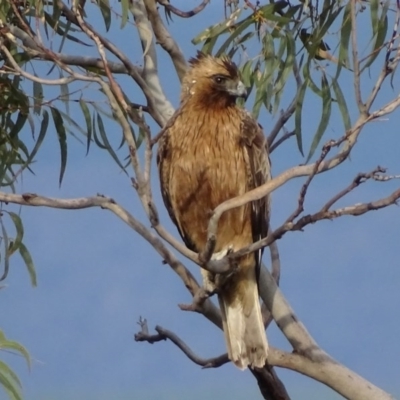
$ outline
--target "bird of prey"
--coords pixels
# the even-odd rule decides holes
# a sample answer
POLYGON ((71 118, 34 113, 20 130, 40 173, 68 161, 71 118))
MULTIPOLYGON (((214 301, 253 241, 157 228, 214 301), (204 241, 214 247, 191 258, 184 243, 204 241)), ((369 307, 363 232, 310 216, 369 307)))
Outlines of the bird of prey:
MULTIPOLYGON (((241 80, 237 66, 227 57, 216 58, 200 52, 189 61, 190 66, 183 80, 180 106, 167 124, 160 140, 157 159, 163 199, 170 215, 187 247, 196 252, 204 251, 207 241, 207 229, 210 216, 216 207, 227 200, 243 194, 267 182, 270 178, 270 165, 266 141, 261 127, 251 114, 236 104, 237 97, 246 97, 247 91, 241 80)), ((225 339, 230 360, 241 369, 264 366, 267 358, 268 346, 260 308, 257 280, 257 271, 260 267, 262 251, 240 257, 236 271, 224 280, 202 269, 205 288, 217 291, 222 318, 225 339)), ((266 236, 268 231, 269 211, 269 196, 226 212, 220 218, 217 231, 214 259, 221 258, 229 252, 238 250, 266 236)))

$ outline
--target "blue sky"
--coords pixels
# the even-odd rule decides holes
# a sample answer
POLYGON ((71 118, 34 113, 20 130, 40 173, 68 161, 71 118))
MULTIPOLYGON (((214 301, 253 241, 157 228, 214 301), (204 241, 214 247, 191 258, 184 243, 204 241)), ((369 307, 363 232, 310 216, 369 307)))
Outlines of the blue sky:
MULTIPOLYGON (((24 344, 29 350, 34 361, 30 373, 19 356, 0 354, 21 376, 26 400, 121 399, 153 400, 220 398, 244 399, 261 398, 253 377, 228 365, 216 370, 201 370, 170 343, 147 344, 134 342, 133 335, 138 329, 136 323, 140 315, 147 318, 151 329, 157 324, 176 332, 201 356, 215 356, 225 351, 222 333, 199 315, 180 311, 176 304, 190 301, 188 293, 180 281, 143 240, 109 212, 102 210, 63 211, 40 208, 22 209, 26 243, 34 259, 38 275, 38 288, 32 289, 22 261, 13 257, 6 288, 0 291, 1 326, 7 336, 24 344)), ((289 233, 279 242, 282 265, 281 288, 300 318, 320 345, 336 359, 390 393, 400 395, 400 357, 398 312, 400 303, 399 211, 396 206, 359 217, 346 217, 309 226, 303 233, 289 233)), ((25 175, 19 190, 57 197, 80 197, 101 193, 112 197, 144 221, 142 212, 129 181, 106 153, 94 148, 86 158, 85 146, 70 137, 68 166, 62 187, 58 187, 59 159, 56 132, 50 133, 34 167, 35 176, 25 175)), ((306 212, 314 211, 350 182, 359 171, 367 172, 379 165, 388 167, 391 174, 400 174, 398 112, 372 124, 364 130, 350 159, 337 169, 315 178, 305 204, 306 212)), ((221 18, 222 6, 213 2, 204 14, 189 21, 177 21, 169 26, 188 58, 196 52, 189 40, 207 26, 221 18)), ((278 370, 294 400, 341 399, 338 395, 321 385, 291 371, 278 370)), ((289 182, 273 194, 273 225, 278 227, 295 207, 302 180, 289 182)), ((341 205, 373 200, 387 195, 397 187, 397 183, 368 182, 346 198, 341 205)), ((295 141, 284 143, 272 156, 274 175, 304 161, 298 154, 295 141)), ((168 59, 160 52, 161 78, 171 102, 177 106, 179 86, 168 59)), ((304 130, 308 146, 316 127, 315 100, 310 95, 305 102, 304 130)), ((134 62, 140 62, 140 53, 133 52, 138 43, 132 44, 120 37, 133 31, 114 28, 108 36, 129 54, 134 62)), ((268 331, 271 345, 289 350, 289 344, 273 324, 268 331)), ((157 175, 154 170, 154 196, 161 212, 162 222, 177 235, 164 210, 158 189, 157 175)), ((325 137, 336 138, 343 134, 339 114, 334 114, 325 137)), ((393 90, 386 84, 377 103, 382 104, 398 94, 398 78, 393 90)), ((351 74, 343 72, 343 82, 349 104, 353 101, 351 74)), ((267 133, 274 119, 263 110, 260 121, 267 133)), ((371 86, 376 71, 363 84, 366 91, 371 86)), ((132 87, 132 101, 140 100, 140 93, 132 87)), ((72 108, 78 121, 82 124, 80 111, 72 108)), ((192 271, 199 277, 198 267, 190 266, 192 271)), ((356 111, 352 104, 350 111, 354 118, 356 111)), ((107 125, 109 132, 116 125, 107 125)))

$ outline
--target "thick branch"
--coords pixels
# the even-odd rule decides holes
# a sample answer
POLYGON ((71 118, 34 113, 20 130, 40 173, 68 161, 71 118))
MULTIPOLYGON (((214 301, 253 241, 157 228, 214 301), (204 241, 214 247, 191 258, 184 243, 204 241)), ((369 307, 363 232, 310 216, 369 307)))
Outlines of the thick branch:
POLYGON ((157 66, 157 56, 153 38, 153 30, 148 18, 146 9, 143 0, 134 0, 130 8, 135 20, 135 25, 138 31, 142 47, 144 62, 143 74, 142 75, 151 93, 154 100, 155 106, 162 116, 165 118, 164 123, 173 115, 174 109, 166 97, 160 83, 157 66))

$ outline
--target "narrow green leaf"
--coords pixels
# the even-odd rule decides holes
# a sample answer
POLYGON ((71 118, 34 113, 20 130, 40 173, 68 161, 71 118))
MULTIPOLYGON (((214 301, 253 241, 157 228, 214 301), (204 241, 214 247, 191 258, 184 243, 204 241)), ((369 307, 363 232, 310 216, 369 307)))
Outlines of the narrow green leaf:
POLYGON ((41 83, 34 81, 33 84, 33 110, 35 114, 40 115, 41 107, 44 96, 43 93, 43 88, 41 84, 41 83))
POLYGON ((201 51, 205 54, 212 54, 213 49, 218 39, 218 35, 214 37, 210 38, 205 41, 203 46, 202 47, 201 51))
POLYGON ((24 243, 21 242, 19 246, 19 251, 21 256, 24 261, 28 271, 30 277, 31 285, 34 287, 38 286, 37 285, 37 276, 32 257, 31 257, 30 253, 24 244, 24 243))
POLYGON ((92 126, 89 109, 86 103, 81 99, 80 98, 79 102, 81 109, 85 119, 87 130, 87 148, 86 155, 88 155, 92 138, 92 126))
POLYGON ((5 376, 9 376, 10 381, 13 381, 13 384, 18 387, 21 388, 21 383, 17 375, 7 364, 2 361, 0 361, 0 374, 2 374, 5 376))
POLYGON ((109 0, 98 0, 97 2, 100 8, 100 10, 102 14, 106 29, 108 32, 111 24, 111 11, 110 7, 109 0))
POLYGON ((380 1, 378 0, 371 0, 370 3, 370 9, 371 25, 373 36, 375 36, 378 30, 379 18, 378 16, 379 6, 380 1))
POLYGON ((99 129, 100 135, 107 150, 111 156, 120 168, 124 171, 125 171, 124 167, 123 166, 115 152, 109 142, 107 137, 102 119, 100 114, 97 114, 97 124, 99 129))
POLYGON ((221 22, 207 28, 195 37, 192 41, 193 44, 196 45, 208 39, 218 36, 227 30, 231 26, 233 25, 243 10, 239 8, 233 12, 227 19, 221 22))
POLYGON ((224 54, 231 43, 246 29, 252 24, 252 22, 249 18, 249 20, 242 22, 239 24, 235 25, 235 29, 229 36, 221 46, 214 56, 219 57, 224 54))
POLYGON ((268 79, 265 79, 257 88, 252 112, 255 118, 257 119, 259 115, 260 109, 262 105, 265 101, 267 94, 267 88, 269 81, 268 79))
POLYGON ((0 384, 4 389, 11 400, 22 400, 22 396, 19 389, 15 386, 15 383, 11 381, 10 377, 6 374, 1 371, 3 370, 0 370, 0 384))
POLYGON ((129 15, 129 0, 121 0, 122 15, 121 19, 121 23, 120 28, 123 29, 128 21, 129 15))
MULTIPOLYGON (((91 47, 91 45, 87 43, 86 43, 79 39, 71 35, 67 34, 64 30, 60 28, 60 27, 57 20, 56 22, 51 15, 49 13, 45 12, 45 19, 47 23, 44 26, 47 33, 47 24, 52 27, 52 28, 56 33, 64 38, 67 38, 72 41, 88 47, 91 47)), ((50 69, 53 70, 54 66, 50 69)))
POLYGON ((345 131, 348 131, 351 127, 351 121, 346 101, 342 91, 336 79, 332 79, 332 87, 334 91, 338 105, 340 111, 342 116, 342 118, 344 125, 345 131))
POLYGON ((52 115, 55 128, 57 132, 60 148, 61 162, 59 180, 59 185, 61 186, 66 166, 67 160, 67 147, 66 132, 64 122, 58 109, 54 108, 55 107, 50 107, 52 115))
POLYGON ((339 61, 337 67, 336 80, 340 73, 342 66, 349 68, 350 64, 349 57, 349 49, 350 37, 352 29, 351 12, 351 2, 349 2, 344 10, 342 24, 340 31, 340 36, 339 61))
POLYGON ((22 112, 19 112, 17 118, 17 119, 12 129, 10 130, 9 135, 12 139, 13 138, 18 135, 27 120, 27 114, 22 112))
POLYGON ((284 88, 288 78, 293 70, 294 63, 296 51, 294 39, 290 33, 287 33, 285 39, 282 38, 282 42, 285 42, 287 56, 280 69, 274 85, 275 100, 274 102, 273 113, 277 112, 279 108, 281 96, 283 95, 283 88, 284 88))
POLYGON ((22 221, 21 219, 16 213, 12 212, 7 212, 6 210, 6 212, 10 217, 14 224, 16 231, 16 235, 15 239, 11 245, 10 246, 8 250, 10 256, 17 250, 19 249, 21 243, 23 238, 24 232, 22 221))
POLYGON ((310 71, 310 66, 312 59, 313 58, 309 58, 307 62, 304 65, 303 70, 302 68, 304 80, 313 92, 319 96, 319 97, 323 97, 323 95, 322 91, 315 83, 312 78, 310 71))
POLYGON ((371 17, 373 26, 373 33, 374 44, 372 48, 371 54, 367 61, 363 66, 360 72, 362 73, 365 69, 371 66, 382 50, 386 46, 383 46, 385 41, 388 29, 388 22, 387 13, 389 8, 390 2, 386 1, 382 8, 381 16, 378 19, 378 11, 371 5, 371 17), (372 10, 372 7, 374 9, 374 13, 372 10), (372 17, 373 13, 375 17, 372 17), (375 11, 377 12, 375 16, 375 11))
POLYGON ((28 156, 23 166, 22 165, 22 169, 24 169, 30 165, 38 151, 43 141, 47 131, 49 119, 49 117, 48 113, 45 109, 43 112, 43 116, 41 124, 40 132, 35 144, 35 145, 31 152, 28 156))
POLYGON ((2 276, 0 277, 0 281, 1 281, 7 278, 9 270, 9 255, 8 251, 9 245, 9 240, 8 235, 6 230, 1 215, 0 218, 0 222, 2 233, 2 237, 4 244, 4 270, 2 276))
POLYGON ((20 344, 20 343, 7 339, 3 331, 1 329, 0 331, 0 349, 4 349, 13 350, 17 352, 24 357, 27 362, 29 369, 31 366, 31 361, 30 356, 28 352, 25 347, 20 344))
POLYGON ((297 94, 296 102, 295 115, 295 129, 296 137, 298 148, 303 157, 304 157, 302 137, 302 111, 305 94, 308 86, 307 82, 303 82, 297 94))
MULTIPOLYGON (((69 89, 67 84, 61 84, 60 87, 60 100, 62 100, 66 108, 66 112, 69 116, 69 89)), ((64 77, 62 71, 60 71, 60 78, 62 78, 64 77)))
POLYGON ((253 86, 254 82, 254 75, 252 70, 253 60, 249 60, 242 66, 241 70, 241 74, 242 80, 245 86, 248 88, 249 92, 250 92, 253 86))
MULTIPOLYGON (((93 114, 92 120, 93 138, 96 145, 102 149, 107 150, 107 148, 98 138, 96 124, 95 114, 93 114)), ((97 117, 97 112, 96 115, 97 117)))
POLYGON ((317 147, 320 142, 322 137, 325 132, 329 122, 331 114, 331 102, 332 100, 329 85, 324 73, 321 80, 322 85, 322 110, 321 119, 315 135, 312 142, 309 154, 308 154, 306 162, 310 160, 314 153, 317 147))

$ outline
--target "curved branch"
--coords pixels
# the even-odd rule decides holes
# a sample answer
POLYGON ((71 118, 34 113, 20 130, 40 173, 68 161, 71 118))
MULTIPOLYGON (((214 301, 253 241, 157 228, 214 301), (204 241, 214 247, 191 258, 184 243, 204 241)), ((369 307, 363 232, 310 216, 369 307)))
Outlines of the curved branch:
POLYGON ((346 215, 357 216, 395 204, 400 200, 400 188, 385 198, 366 203, 360 203, 330 211, 323 208, 319 211, 313 214, 305 215, 295 222, 290 221, 286 222, 278 228, 270 233, 264 238, 228 255, 220 260, 214 260, 205 265, 201 267, 213 273, 227 273, 231 271, 231 266, 234 261, 243 256, 270 245, 289 231, 301 231, 306 226, 315 222, 327 219, 331 220, 346 215))
POLYGON ((169 0, 157 0, 157 2, 165 7, 165 9, 174 14, 180 17, 185 18, 189 18, 194 16, 203 10, 207 5, 210 1, 211 0, 203 0, 201 4, 190 11, 182 11, 175 7, 171 4, 170 5, 169 0))
MULTIPOLYGON (((113 213, 147 241, 151 244, 156 251, 162 258, 182 280, 186 287, 193 296, 201 289, 193 275, 176 257, 166 246, 157 235, 153 233, 134 217, 125 209, 111 198, 100 195, 91 197, 67 199, 51 198, 32 193, 28 193, 20 195, 0 192, 0 202, 16 204, 27 206, 40 206, 61 209, 73 210, 80 209, 98 207, 109 210, 113 213)), ((221 319, 219 311, 215 305, 209 300, 205 300, 202 304, 200 310, 203 315, 217 326, 221 327, 221 319)))

